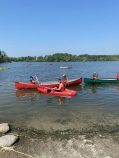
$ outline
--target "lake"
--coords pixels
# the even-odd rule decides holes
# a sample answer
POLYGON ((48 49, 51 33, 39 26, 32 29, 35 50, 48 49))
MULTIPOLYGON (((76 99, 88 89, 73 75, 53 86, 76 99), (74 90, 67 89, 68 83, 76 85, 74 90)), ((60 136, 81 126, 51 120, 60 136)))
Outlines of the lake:
POLYGON ((15 81, 28 82, 31 75, 37 75, 39 82, 48 81, 57 81, 61 75, 66 74, 69 79, 89 77, 92 77, 93 72, 97 72, 99 77, 109 77, 114 78, 119 70, 119 62, 52 62, 54 63, 46 62, 14 62, 1 64, 0 65, 11 69, 0 71, 0 123, 7 122, 11 125, 11 133, 19 135, 20 139, 14 146, 17 151, 21 151, 17 154, 12 152, 0 152, 0 157, 13 158, 19 158, 21 153, 25 153, 34 157, 39 158, 85 158, 119 158, 119 84, 103 84, 92 86, 94 85, 86 85, 83 83, 80 85, 69 87, 69 88, 77 91, 77 96, 71 98, 54 96, 46 96, 36 90, 17 90, 15 87, 15 81), (60 66, 66 66, 68 65, 73 67, 69 69, 60 69, 60 66))
POLYGON ((40 82, 45 81, 51 81, 58 80, 59 77, 65 73, 69 79, 81 77, 92 77, 93 72, 97 72, 99 77, 116 77, 116 74, 119 70, 119 62, 56 62, 51 63, 47 62, 14 62, 10 63, 0 64, 2 66, 10 68, 9 70, 0 71, 0 122, 7 122, 17 127, 26 128, 31 128, 45 131, 49 132, 60 131, 65 131, 65 130, 82 132, 82 130, 85 134, 89 130, 105 130, 113 132, 114 129, 118 131, 119 117, 119 85, 110 84, 104 85, 91 86, 83 85, 85 84, 70 87, 70 89, 76 90, 78 94, 77 93, 77 97, 67 98, 52 96, 45 96, 41 94, 35 90, 15 90, 15 81, 28 82, 31 75, 37 75, 40 82), (73 67, 69 69, 60 69, 60 66, 66 66, 69 65, 73 67))

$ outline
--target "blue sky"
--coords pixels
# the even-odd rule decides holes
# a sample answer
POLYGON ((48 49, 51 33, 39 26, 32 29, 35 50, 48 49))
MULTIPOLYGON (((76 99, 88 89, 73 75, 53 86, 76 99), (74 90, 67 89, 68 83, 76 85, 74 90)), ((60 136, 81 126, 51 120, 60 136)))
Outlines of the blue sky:
POLYGON ((8 56, 29 56, 27 55, 36 56, 45 55, 57 53, 65 53, 65 52, 78 55, 87 53, 88 54, 119 54, 119 0, 0 0, 0 49, 5 51, 8 56))

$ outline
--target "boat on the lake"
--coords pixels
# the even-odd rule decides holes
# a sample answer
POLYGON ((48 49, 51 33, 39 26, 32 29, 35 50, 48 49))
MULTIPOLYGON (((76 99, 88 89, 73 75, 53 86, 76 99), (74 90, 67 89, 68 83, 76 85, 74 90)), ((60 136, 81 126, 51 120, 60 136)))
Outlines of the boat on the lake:
MULTIPOLYGON (((54 81, 50 82, 42 82, 39 84, 35 84, 20 82, 15 82, 15 85, 16 89, 37 89, 40 85, 53 88, 59 86, 59 82, 57 81, 52 82, 54 81)), ((66 83, 67 88, 69 86, 78 85, 76 84, 81 84, 82 82, 82 78, 78 78, 76 79, 68 80, 66 83)))
POLYGON ((72 66, 60 66, 61 69, 67 69, 72 68, 72 66))
POLYGON ((40 86, 37 88, 39 92, 50 95, 63 96, 76 96, 77 94, 77 92, 73 90, 67 89, 66 89, 63 91, 57 91, 52 89, 52 88, 44 86, 40 86))
POLYGON ((116 78, 99 78, 95 79, 89 78, 84 78, 84 83, 87 84, 95 84, 108 83, 119 83, 119 80, 116 78))

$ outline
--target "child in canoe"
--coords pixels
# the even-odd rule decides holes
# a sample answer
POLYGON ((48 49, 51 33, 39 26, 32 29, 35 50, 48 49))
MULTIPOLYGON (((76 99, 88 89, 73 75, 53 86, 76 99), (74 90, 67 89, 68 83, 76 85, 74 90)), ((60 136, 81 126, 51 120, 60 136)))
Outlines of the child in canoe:
POLYGON ((98 76, 96 72, 94 72, 93 75, 93 79, 96 80, 98 76))
POLYGON ((53 90, 61 92, 65 90, 65 88, 64 83, 62 79, 59 79, 59 87, 57 87, 53 88, 53 90))
POLYGON ((29 80, 31 84, 36 84, 37 83, 33 76, 30 76, 30 80, 29 80))
POLYGON ((117 76, 117 80, 119 80, 119 73, 118 71, 116 78, 117 76))

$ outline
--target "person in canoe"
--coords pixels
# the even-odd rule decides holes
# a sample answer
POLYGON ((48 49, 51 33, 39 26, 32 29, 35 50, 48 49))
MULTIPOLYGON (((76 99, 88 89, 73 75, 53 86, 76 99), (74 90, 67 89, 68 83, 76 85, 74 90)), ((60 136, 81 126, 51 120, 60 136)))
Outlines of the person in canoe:
POLYGON ((65 89, 64 83, 62 79, 59 79, 59 87, 56 87, 51 90, 54 90, 60 92, 64 91, 65 89))
POLYGON ((68 81, 68 79, 66 75, 65 74, 62 76, 62 80, 65 87, 66 85, 66 84, 68 81))
POLYGON ((33 76, 30 76, 30 80, 29 80, 31 84, 36 84, 36 81, 33 76))
POLYGON ((116 78, 117 76, 117 80, 119 80, 119 73, 118 71, 116 78))
POLYGON ((96 80, 98 76, 97 75, 95 71, 93 74, 93 79, 96 80))

